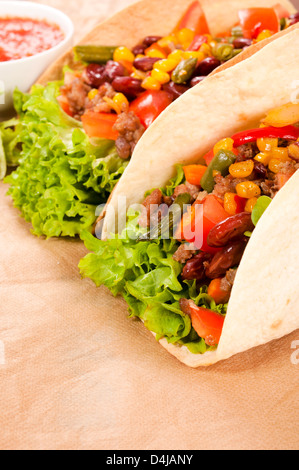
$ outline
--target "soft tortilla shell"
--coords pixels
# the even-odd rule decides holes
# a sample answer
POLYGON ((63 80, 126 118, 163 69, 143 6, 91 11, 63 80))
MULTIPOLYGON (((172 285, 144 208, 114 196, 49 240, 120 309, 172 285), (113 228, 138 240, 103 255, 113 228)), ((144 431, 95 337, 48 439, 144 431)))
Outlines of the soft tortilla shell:
MULTIPOLYGON (((171 30, 175 27, 183 13, 187 10, 188 6, 193 1, 179 0, 142 0, 128 7, 94 28, 91 32, 80 41, 81 44, 116 45, 124 45, 128 47, 133 47, 143 38, 148 35, 168 35, 171 30)), ((206 15, 212 33, 216 34, 226 30, 238 21, 238 11, 242 8, 257 7, 257 0, 199 0, 202 6, 206 15)), ((74 66, 74 58, 72 49, 55 62, 40 78, 38 82, 44 84, 53 80, 61 79, 64 66, 74 66)), ((296 9, 290 1, 286 0, 281 0, 280 3, 291 13, 295 13, 296 9)), ((259 0, 259 7, 271 7, 277 3, 275 0, 259 0)))
MULTIPOLYGON (((253 55, 235 66, 208 78, 199 86, 187 92, 180 100, 169 107, 142 138, 124 175, 110 201, 117 209, 117 196, 126 196, 129 204, 142 201, 147 188, 162 187, 169 178, 173 176, 175 163, 194 163, 219 140, 243 129, 256 126, 269 109, 290 102, 293 91, 293 81, 297 79, 299 54, 299 28, 295 27, 287 33, 267 44, 253 55)), ((191 367, 208 366, 243 351, 286 335, 299 327, 298 292, 296 281, 299 275, 298 219, 296 202, 299 196, 299 174, 298 171, 276 197, 258 225, 249 243, 239 268, 229 305, 223 333, 217 351, 207 353, 202 356, 191 354, 187 348, 171 345, 164 339, 160 341, 161 345, 182 362, 191 367)), ((109 226, 108 215, 104 226, 109 226)))
POLYGON ((124 221, 127 208, 131 204, 143 202, 145 189, 163 187, 168 180, 174 176, 176 163, 187 164, 197 162, 218 141, 227 136, 255 125, 265 114, 270 109, 290 101, 294 91, 292 87, 298 75, 299 23, 288 31, 284 32, 269 43, 251 48, 251 56, 235 65, 207 78, 202 83, 186 92, 182 97, 167 108, 150 127, 138 143, 130 162, 114 191, 107 209, 103 230, 103 239, 115 230, 115 215, 124 221), (119 197, 126 197, 127 206, 118 207, 119 197))

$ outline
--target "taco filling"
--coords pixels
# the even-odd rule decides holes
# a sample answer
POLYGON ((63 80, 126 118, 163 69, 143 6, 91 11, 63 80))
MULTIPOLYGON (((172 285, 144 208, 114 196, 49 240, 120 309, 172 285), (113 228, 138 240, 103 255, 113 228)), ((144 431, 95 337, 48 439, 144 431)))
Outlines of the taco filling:
MULTIPOLYGON (((283 7, 243 9, 239 13, 239 23, 230 30, 212 38, 204 13, 198 1, 192 3, 173 31, 167 37, 147 36, 131 50, 121 45, 113 47, 99 46, 79 46, 74 49, 78 61, 75 70, 66 69, 63 82, 53 82, 44 87, 36 84, 29 95, 16 91, 14 97, 15 108, 19 116, 13 139, 10 134, 8 151, 14 161, 18 160, 20 167, 5 180, 10 184, 9 193, 27 221, 32 223, 33 234, 51 236, 76 236, 86 229, 91 230, 96 218, 96 209, 99 204, 105 203, 124 171, 137 143, 145 131, 166 108, 186 91, 199 83, 216 68, 240 53, 245 48, 274 34, 299 21, 299 15, 290 15, 283 7)), ((7 140, 5 133, 9 130, 1 130, 3 140, 7 140)))
POLYGON ((217 347, 221 336, 228 305, 236 274, 248 242, 259 220, 277 193, 299 168, 299 104, 288 104, 269 112, 258 128, 247 130, 221 140, 204 158, 206 164, 179 166, 176 177, 164 188, 152 190, 147 194, 139 212, 129 209, 127 216, 127 225, 122 235, 114 235, 107 241, 96 240, 90 233, 84 236, 87 248, 93 251, 80 264, 82 276, 91 278, 98 286, 102 284, 108 287, 114 295, 121 294, 127 302, 132 316, 140 318, 148 329, 156 334, 157 339, 166 338, 169 343, 186 345, 191 352, 202 354, 217 347))

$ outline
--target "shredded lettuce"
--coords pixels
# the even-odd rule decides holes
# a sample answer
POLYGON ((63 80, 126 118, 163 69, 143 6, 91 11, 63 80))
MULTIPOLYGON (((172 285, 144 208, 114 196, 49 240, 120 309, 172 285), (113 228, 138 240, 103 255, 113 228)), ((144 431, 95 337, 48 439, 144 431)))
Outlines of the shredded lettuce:
MULTIPOLYGON (((202 287, 198 293, 196 286, 196 281, 182 281, 181 276, 183 265, 172 258, 179 245, 176 239, 136 242, 128 236, 134 231, 136 235, 141 233, 136 223, 136 214, 128 214, 127 226, 121 236, 117 235, 107 241, 98 240, 89 233, 81 234, 87 248, 91 252, 80 263, 79 268, 83 277, 92 279, 97 286, 106 285, 115 296, 122 295, 129 307, 130 315, 141 319, 149 330, 155 333, 158 340, 164 337, 170 343, 185 344, 193 354, 202 354, 211 349, 197 334, 192 327, 190 318, 181 311, 179 302, 182 297, 194 300, 196 304, 213 310, 222 314, 226 313, 227 305, 216 305, 213 299, 207 295, 207 287, 202 287)), ((178 169, 179 178, 180 180, 180 170, 178 169)))
POLYGON ((20 209, 26 221, 31 222, 34 234, 38 236, 43 235, 50 237, 68 236, 73 237, 86 230, 90 230, 95 221, 97 206, 105 203, 125 169, 126 163, 118 157, 114 141, 106 140, 91 141, 84 132, 81 123, 70 117, 62 111, 56 99, 59 93, 61 82, 54 82, 45 87, 38 85, 34 86, 30 94, 24 94, 17 90, 14 94, 14 104, 19 117, 14 133, 7 130, 5 151, 8 159, 19 163, 18 169, 4 180, 10 185, 9 193, 12 197, 16 207, 20 209))

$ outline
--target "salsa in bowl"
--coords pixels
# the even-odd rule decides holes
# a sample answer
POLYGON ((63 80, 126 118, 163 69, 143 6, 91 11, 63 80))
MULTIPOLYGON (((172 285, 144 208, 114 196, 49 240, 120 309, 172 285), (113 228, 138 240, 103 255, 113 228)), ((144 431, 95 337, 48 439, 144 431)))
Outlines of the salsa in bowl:
POLYGON ((6 118, 8 113, 12 112, 12 95, 15 87, 24 92, 28 91, 32 85, 36 81, 46 68, 71 47, 74 30, 71 20, 60 11, 50 7, 29 2, 17 1, 5 1, 0 3, 0 121, 6 118))

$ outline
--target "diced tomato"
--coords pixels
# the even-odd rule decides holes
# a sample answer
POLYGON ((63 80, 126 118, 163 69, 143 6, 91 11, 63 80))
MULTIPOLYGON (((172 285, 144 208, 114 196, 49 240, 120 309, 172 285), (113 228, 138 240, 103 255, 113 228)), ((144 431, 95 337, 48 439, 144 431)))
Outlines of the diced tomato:
POLYGON ((67 99, 66 96, 62 95, 59 95, 57 98, 57 100, 60 106, 65 113, 72 117, 73 115, 72 113, 67 99))
POLYGON ((207 169, 207 167, 203 165, 198 165, 194 164, 196 165, 190 165, 183 167, 183 168, 187 182, 193 185, 200 186, 201 182, 201 180, 207 169))
POLYGON ((251 39, 256 39, 261 32, 265 30, 269 30, 273 33, 277 33, 280 29, 280 22, 276 12, 273 8, 250 8, 248 9, 243 9, 239 11, 240 24, 243 30, 244 37, 251 39))
POLYGON ((279 19, 285 18, 289 18, 290 17, 290 13, 289 12, 284 6, 279 3, 273 7, 273 8, 278 16, 279 19))
POLYGON ((229 217, 229 215, 218 200, 214 195, 208 195, 203 201, 197 202, 191 207, 189 212, 185 213, 183 217, 179 228, 176 234, 176 238, 183 240, 183 239, 190 243, 194 243, 197 249, 212 254, 217 253, 220 249, 210 247, 207 242, 208 235, 213 227, 229 217), (197 231, 202 231, 202 246, 197 246, 196 238, 196 234, 200 233, 197 231), (197 204, 202 204, 202 211, 196 209, 197 204), (186 239, 186 233, 190 233, 190 238, 186 239))
POLYGON ((288 182, 292 175, 293 174, 288 174, 278 173, 276 176, 277 183, 279 190, 288 182))
POLYGON ((88 136, 92 138, 100 138, 112 140, 116 140, 118 136, 118 132, 112 128, 116 122, 117 118, 116 114, 101 113, 97 113, 92 111, 88 111, 81 117, 84 129, 88 136))
POLYGON ((189 301, 188 309, 190 312, 192 326, 199 336, 204 339, 207 344, 211 346, 215 346, 219 344, 224 324, 225 318, 221 315, 211 310, 205 308, 199 307, 193 302, 189 301))
POLYGON ((231 37, 231 31, 223 31, 219 33, 217 33, 217 37, 222 39, 221 42, 227 43, 227 38, 231 37))
POLYGON ((204 44, 208 42, 208 40, 207 36, 201 35, 196 35, 194 39, 189 48, 189 51, 199 51, 200 47, 204 44))
POLYGON ((218 306, 218 304, 226 304, 229 300, 230 296, 230 292, 222 290, 222 279, 224 278, 216 278, 211 281, 209 286, 208 287, 208 295, 212 297, 218 306))
POLYGON ((151 125, 158 116, 172 103, 173 99, 170 94, 165 91, 154 91, 148 90, 142 94, 130 104, 130 111, 134 112, 139 118, 142 124, 147 128, 151 125))
POLYGON ((184 28, 192 29, 198 35, 206 34, 210 34, 209 28, 205 14, 199 2, 195 0, 190 6, 179 22, 174 30, 175 33, 184 28))
POLYGON ((245 210, 245 208, 247 201, 248 200, 237 195, 234 197, 236 204, 236 214, 243 213, 245 210))
POLYGON ((125 60, 119 60, 118 62, 126 69, 129 74, 131 74, 133 71, 133 63, 125 60))
POLYGON ((154 43, 145 50, 145 54, 150 56, 151 53, 153 53, 155 57, 161 58, 161 59, 165 58, 166 59, 168 54, 171 52, 168 52, 167 54, 166 49, 162 48, 158 43, 154 43))
POLYGON ((207 165, 209 165, 212 161, 214 157, 214 150, 212 149, 203 157, 207 165))

